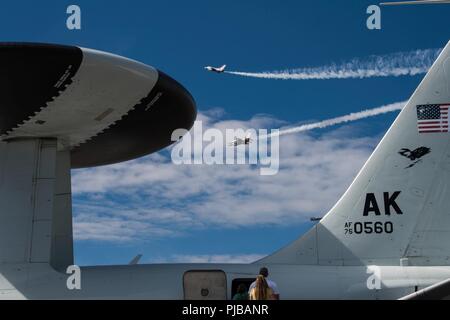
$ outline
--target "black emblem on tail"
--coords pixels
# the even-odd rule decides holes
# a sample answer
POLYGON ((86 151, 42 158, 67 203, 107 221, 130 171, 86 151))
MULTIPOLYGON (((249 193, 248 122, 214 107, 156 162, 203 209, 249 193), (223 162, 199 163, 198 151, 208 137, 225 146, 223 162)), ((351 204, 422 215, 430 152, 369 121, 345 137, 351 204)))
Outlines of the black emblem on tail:
POLYGON ((418 163, 421 162, 423 157, 428 154, 431 153, 431 149, 423 146, 411 151, 412 150, 406 148, 402 148, 398 153, 414 162, 405 168, 406 169, 410 168, 414 166, 418 163))

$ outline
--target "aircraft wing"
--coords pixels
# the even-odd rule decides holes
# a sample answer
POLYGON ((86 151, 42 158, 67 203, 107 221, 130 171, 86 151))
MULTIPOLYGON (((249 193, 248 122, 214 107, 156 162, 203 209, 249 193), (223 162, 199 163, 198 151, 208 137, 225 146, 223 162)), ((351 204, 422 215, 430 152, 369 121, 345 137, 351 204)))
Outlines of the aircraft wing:
POLYGON ((141 254, 138 255, 129 262, 129 265, 135 265, 139 264, 139 262, 141 259, 143 255, 141 254))
POLYGON ((428 287, 411 294, 398 300, 450 300, 450 279, 448 279, 428 287))

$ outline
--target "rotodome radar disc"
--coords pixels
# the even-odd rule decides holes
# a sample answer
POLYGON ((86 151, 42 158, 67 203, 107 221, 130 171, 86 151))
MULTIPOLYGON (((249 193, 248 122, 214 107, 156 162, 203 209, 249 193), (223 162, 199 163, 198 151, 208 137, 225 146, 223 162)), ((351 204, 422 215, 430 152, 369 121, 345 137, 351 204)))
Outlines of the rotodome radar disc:
POLYGON ((176 81, 157 69, 123 57, 99 51, 70 46, 24 43, 0 43, 0 102, 0 138, 4 141, 25 138, 57 138, 59 150, 71 150, 72 168, 79 168, 110 164, 129 160, 152 153, 170 145, 173 131, 180 128, 191 129, 196 117, 196 108, 194 100, 187 90, 176 81))

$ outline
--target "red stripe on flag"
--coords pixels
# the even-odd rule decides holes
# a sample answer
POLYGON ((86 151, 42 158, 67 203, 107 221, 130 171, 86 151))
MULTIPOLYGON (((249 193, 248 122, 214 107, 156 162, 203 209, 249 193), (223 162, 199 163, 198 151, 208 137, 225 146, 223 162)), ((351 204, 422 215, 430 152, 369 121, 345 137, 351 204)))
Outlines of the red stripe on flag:
POLYGON ((439 124, 442 122, 440 121, 420 121, 417 123, 422 124, 439 124))
POLYGON ((441 126, 419 126, 419 129, 423 129, 434 128, 441 128, 441 126))

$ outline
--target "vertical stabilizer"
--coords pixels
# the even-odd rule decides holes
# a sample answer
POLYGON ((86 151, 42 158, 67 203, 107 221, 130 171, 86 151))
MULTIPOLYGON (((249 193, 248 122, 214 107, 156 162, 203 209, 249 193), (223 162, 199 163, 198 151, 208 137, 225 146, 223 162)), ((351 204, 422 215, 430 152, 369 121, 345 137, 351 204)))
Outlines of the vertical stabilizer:
POLYGON ((357 265, 368 264, 391 265, 450 265, 450 133, 449 126, 450 92, 450 42, 445 48, 362 169, 344 195, 323 219, 311 230, 301 238, 278 252, 260 261, 260 263, 276 263, 338 265, 357 265))

